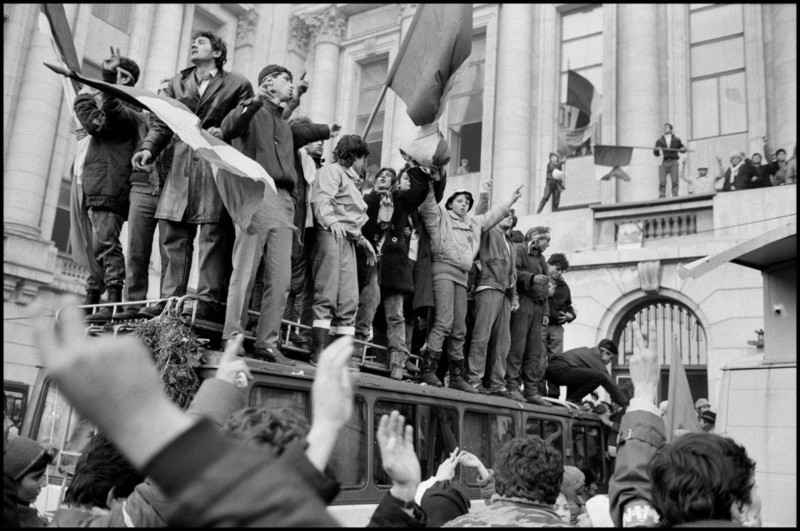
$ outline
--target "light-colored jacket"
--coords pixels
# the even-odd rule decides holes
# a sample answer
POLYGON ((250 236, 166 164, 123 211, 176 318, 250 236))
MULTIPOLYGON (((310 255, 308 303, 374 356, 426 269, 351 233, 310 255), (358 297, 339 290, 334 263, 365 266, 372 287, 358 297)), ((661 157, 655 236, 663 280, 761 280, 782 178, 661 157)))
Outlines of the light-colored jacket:
POLYGON ((338 222, 343 224, 349 239, 358 240, 361 236, 361 230, 368 218, 367 213, 367 206, 361 194, 345 168, 338 163, 333 163, 318 169, 312 188, 311 202, 314 206, 314 212, 317 223, 325 230, 329 230, 332 224, 338 222))
POLYGON ((450 210, 435 203, 432 187, 425 200, 419 208, 419 213, 430 236, 432 257, 433 262, 442 262, 453 266, 467 275, 479 250, 482 232, 489 230, 505 218, 510 212, 510 206, 506 202, 492 208, 487 214, 471 216, 468 214, 462 219, 450 210))

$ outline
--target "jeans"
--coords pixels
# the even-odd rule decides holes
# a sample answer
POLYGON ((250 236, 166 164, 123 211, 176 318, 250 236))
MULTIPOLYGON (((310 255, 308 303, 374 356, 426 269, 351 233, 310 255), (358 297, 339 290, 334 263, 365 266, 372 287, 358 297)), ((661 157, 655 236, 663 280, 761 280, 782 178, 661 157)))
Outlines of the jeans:
POLYGON ((376 312, 381 300, 380 288, 378 284, 376 267, 372 267, 367 283, 361 290, 359 296, 359 303, 356 318, 356 323, 355 328, 357 337, 361 339, 366 339, 369 335, 370 328, 372 325, 376 312))
MULTIPOLYGON (((255 346, 257 348, 275 348, 279 342, 281 322, 289 292, 291 280, 291 254, 293 231, 291 227, 273 228, 263 233, 248 234, 237 226, 233 254, 233 267, 227 301, 223 339, 232 339, 243 330, 247 323, 247 310, 249 306, 249 297, 253 289, 262 255, 264 259, 263 278, 263 290, 255 346)), ((279 188, 278 198, 292 217, 294 207, 289 193, 279 188)))
POLYGON ((330 231, 318 229, 312 265, 314 280, 313 326, 334 329, 333 332, 345 335, 355 335, 355 323, 359 297, 356 264, 355 244, 347 239, 336 239, 330 231))
MULTIPOLYGON (((119 238, 124 220, 122 216, 109 210, 90 208, 88 214, 92 229, 92 247, 94 255, 98 263, 102 268, 104 273, 103 278, 104 283, 107 288, 114 286, 122 287, 125 280, 125 258, 123 254, 121 242, 119 238)), ((87 280, 87 289, 101 289, 94 277, 90 276, 87 280)))
POLYGON ((678 159, 674 159, 670 160, 664 160, 659 167, 659 198, 666 198, 666 192, 667 174, 670 174, 671 184, 671 197, 678 197, 679 176, 678 175, 678 159))
MULTIPOLYGON (((226 279, 226 271, 230 265, 230 251, 235 238, 233 224, 227 216, 225 220, 219 223, 205 223, 199 225, 199 253, 197 299, 207 303, 220 302, 224 299, 226 279)), ((191 270, 195 236, 198 232, 198 225, 184 222, 176 222, 168 220, 159 220, 159 231, 162 235, 162 240, 167 259, 166 271, 162 281, 162 297, 182 296, 186 294, 189 276, 191 270)))
MULTIPOLYGON (((546 361, 547 366, 554 356, 561 354, 563 350, 564 329, 562 324, 551 324, 543 328, 543 343, 545 349, 546 361)), ((540 380, 540 388, 541 394, 546 394, 549 396, 557 398, 559 395, 559 387, 552 384, 546 386, 550 388, 545 392, 545 380, 540 380)))
POLYGON ((383 298, 383 306, 386 319, 388 342, 388 347, 390 351, 402 352, 408 354, 408 349, 406 343, 406 325, 403 310, 404 294, 389 294, 383 298))
POLYGON ((435 310, 434 322, 427 339, 427 346, 430 351, 441 352, 445 339, 447 339, 447 350, 449 359, 457 361, 464 359, 463 347, 466 335, 467 292, 466 287, 450 280, 434 278, 433 283, 435 310))
MULTIPOLYGON (((159 197, 152 194, 153 186, 143 183, 133 183, 130 194, 130 205, 128 217, 128 246, 126 268, 125 294, 124 301, 137 301, 146 300, 149 282, 149 269, 152 246, 155 231, 158 225, 158 220, 154 217, 159 197)), ((167 261, 163 244, 163 237, 160 237, 159 246, 161 261, 161 278, 163 279, 167 261)))
POLYGON ((553 199, 552 210, 555 211, 558 209, 560 201, 561 189, 557 180, 553 179, 546 179, 544 193, 537 210, 537 214, 540 213, 546 204, 552 194, 553 199))
POLYGON ((555 384, 567 386, 567 400, 580 404, 582 399, 601 385, 609 394, 614 402, 625 407, 629 402, 628 398, 611 382, 609 374, 595 369, 578 367, 571 367, 557 358, 553 360, 547 368, 546 373, 547 380, 555 384))
POLYGON ((528 396, 534 393, 533 389, 538 387, 538 382, 543 378, 545 370, 545 360, 542 339, 542 326, 544 310, 543 304, 533 304, 529 306, 533 308, 533 313, 519 309, 511 316, 511 346, 508 354, 506 379, 509 386, 519 388, 521 382, 525 387, 525 395, 528 396))
POLYGON ((509 326, 511 302, 502 291, 494 289, 485 289, 475 293, 474 299, 475 309, 475 315, 472 339, 469 352, 469 368, 468 383, 474 386, 478 386, 484 376, 487 365, 491 366, 491 382, 490 391, 498 391, 505 388, 506 363, 510 345, 510 330, 509 326), (487 363, 487 349, 491 359, 491 363, 487 363))

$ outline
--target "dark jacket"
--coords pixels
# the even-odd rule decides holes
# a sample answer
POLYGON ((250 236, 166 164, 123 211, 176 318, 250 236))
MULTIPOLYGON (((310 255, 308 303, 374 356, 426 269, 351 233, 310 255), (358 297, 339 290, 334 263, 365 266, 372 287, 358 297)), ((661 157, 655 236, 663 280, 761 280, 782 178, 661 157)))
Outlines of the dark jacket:
POLYGON ((738 190, 748 189, 752 187, 751 182, 755 172, 750 160, 746 158, 735 175, 732 176, 732 167, 728 167, 725 172, 724 177, 723 191, 738 190))
MULTIPOLYGON (((414 265, 413 273, 414 285, 413 307, 414 311, 419 308, 434 307, 433 288, 432 258, 430 246, 430 238, 418 212, 413 212, 410 217, 419 235, 417 260, 414 265)), ((434 181, 433 186, 436 203, 442 200, 446 184, 446 176, 438 181, 434 181)))
POLYGON ((282 116, 283 107, 271 101, 260 103, 251 98, 237 105, 224 119, 221 126, 223 137, 231 142, 233 146, 245 155, 259 163, 274 181, 276 188, 281 188, 293 193, 298 180, 294 162, 294 145, 292 131, 288 123, 282 116))
POLYGON ((589 368, 601 372, 606 380, 603 386, 609 393, 611 397, 616 403, 624 406, 628 404, 629 400, 625 394, 619 389, 603 363, 599 349, 596 347, 579 347, 554 356, 550 363, 563 363, 570 367, 577 368, 589 368))
POLYGON ((774 171, 771 164, 759 164, 751 163, 750 188, 772 187, 770 176, 774 171))
POLYGON ((399 501, 387 492, 374 512, 367 526, 368 527, 427 527, 427 516, 420 506, 415 503, 413 511, 413 517, 407 514, 399 505, 399 501))
POLYGON ((562 279, 555 280, 556 286, 554 294, 549 299, 550 317, 549 321, 551 325, 564 324, 559 322, 560 319, 559 312, 568 312, 572 314, 573 318, 565 322, 570 322, 576 318, 576 311, 572 306, 570 286, 562 279))
POLYGON ((547 264, 543 256, 537 250, 533 249, 529 242, 516 244, 516 256, 515 260, 517 271, 517 291, 519 295, 520 303, 519 311, 533 314, 533 304, 544 305, 544 315, 549 315, 550 310, 548 303, 549 294, 547 285, 541 285, 534 282, 534 276, 539 275, 547 275, 547 264))
POLYGON ((16 528, 20 527, 20 521, 19 512, 15 500, 17 496, 18 486, 15 480, 8 474, 4 472, 4 510, 3 528, 16 528))
POLYGON ((134 151, 140 140, 140 125, 146 121, 144 112, 133 108, 114 97, 103 95, 100 108, 92 95, 82 94, 76 97, 74 104, 75 113, 83 127, 91 136, 81 179, 86 207, 109 210, 127 218, 129 206, 130 182, 132 167, 131 161, 134 151))
POLYGON ((678 137, 673 134, 668 146, 664 134, 655 143, 656 148, 653 152, 655 156, 659 156, 661 153, 659 148, 676 150, 674 151, 664 151, 664 161, 671 160, 675 160, 679 159, 679 152, 685 152, 686 148, 678 137))
POLYGON ((428 178, 419 168, 409 168, 408 173, 412 188, 405 192, 395 191, 392 196, 394 208, 390 224, 385 230, 379 225, 378 218, 382 194, 374 191, 364 197, 368 207, 367 211, 368 219, 361 232, 376 250, 381 238, 385 236, 383 244, 379 251, 380 255, 378 263, 378 282, 384 295, 392 293, 408 294, 414 292, 413 265, 408 256, 408 243, 404 232, 409 214, 416 211, 428 193, 428 178))
MULTIPOLYGON (((202 159, 182 141, 176 141, 173 163, 160 198, 156 213, 157 218, 180 222, 185 215, 188 223, 219 223, 224 217, 225 209, 216 184, 210 164, 202 159)), ((239 73, 220 70, 210 81, 201 98, 195 78, 196 67, 190 67, 176 74, 163 94, 176 99, 185 105, 199 117, 201 128, 220 127, 223 120, 234 107, 253 96, 253 90, 249 81, 239 73)), ((156 119, 142 145, 142 149, 148 149, 155 158, 166 147, 173 133, 162 120, 156 119)))
MULTIPOLYGON (((331 138, 329 126, 321 124, 302 124, 290 124, 293 138, 294 162, 295 171, 297 176, 297 182, 293 195, 295 202, 294 224, 299 230, 299 240, 295 240, 299 244, 304 244, 305 231, 304 231, 308 208, 308 197, 310 193, 310 187, 304 174, 302 163, 298 150, 310 143, 331 138)), ((314 160, 317 168, 321 166, 319 160, 314 160)), ((297 253, 293 247, 293 256, 297 253)))
MULTIPOLYGON (((480 248, 477 259, 480 263, 480 270, 476 270, 474 282, 475 287, 487 286, 502 291, 513 300, 517 300, 516 283, 517 278, 516 263, 516 250, 515 245, 508 236, 505 230, 497 226, 481 234, 480 248)), ((476 214, 482 214, 488 211, 488 193, 482 192, 480 196, 476 210, 476 214)))

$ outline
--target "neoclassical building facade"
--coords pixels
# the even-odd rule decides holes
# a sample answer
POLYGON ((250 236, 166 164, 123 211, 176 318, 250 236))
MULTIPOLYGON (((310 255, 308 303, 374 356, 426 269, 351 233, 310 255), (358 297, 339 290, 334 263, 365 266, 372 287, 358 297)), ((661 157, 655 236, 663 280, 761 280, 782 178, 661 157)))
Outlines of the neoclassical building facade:
MULTIPOLYGON (((449 98, 439 126, 451 145, 449 189, 467 188, 477 195, 482 180, 493 179, 492 199, 505 199, 517 185, 525 185, 517 210, 522 231, 539 224, 552 227, 551 252, 565 252, 572 266, 565 276, 571 287, 578 319, 566 327, 565 348, 593 345, 606 336, 620 342, 620 357, 612 363, 616 378, 626 378, 633 321, 656 320, 667 377, 671 335, 676 334, 694 393, 716 404, 722 367, 732 360, 756 352, 757 329, 763 329, 762 284, 759 272, 728 263, 700 280, 680 280, 677 267, 796 220, 795 185, 727 193, 690 195, 683 180, 678 198, 658 199, 658 161, 651 149, 667 121, 687 146, 686 172, 694 176, 703 165, 716 175, 717 155, 726 163, 731 150, 763 153, 765 136, 772 151, 782 147, 791 154, 796 144, 796 8, 795 4, 474 4, 472 53, 449 98), (627 180, 600 180, 591 155, 570 157, 566 163, 567 184, 558 209, 535 213, 544 189, 548 153, 557 150, 559 125, 564 122, 567 70, 574 70, 590 80, 603 99, 590 143, 634 147, 627 180), (466 171, 455 171, 464 159, 466 171)), ((188 66, 190 35, 195 29, 213 29, 228 43, 228 69, 239 71, 253 81, 265 64, 284 63, 298 79, 304 72, 311 85, 297 112, 323 124, 341 123, 344 132, 361 134, 418 4, 65 4, 77 51, 87 74, 96 75, 109 44, 138 62, 142 70, 138 86, 154 91, 160 80, 188 66)), ((4 4, 4 379, 29 386, 37 375, 31 304, 38 297, 47 315, 53 315, 65 293, 82 296, 85 273, 70 258, 68 241, 70 168, 75 154, 74 123, 64 99, 60 80, 41 64, 55 60, 51 46, 38 24, 39 4, 4 4)), ((402 101, 389 90, 368 135, 370 171, 403 164, 397 146, 415 130, 402 101)), ((159 264, 155 253, 150 295, 157 297, 159 264)))

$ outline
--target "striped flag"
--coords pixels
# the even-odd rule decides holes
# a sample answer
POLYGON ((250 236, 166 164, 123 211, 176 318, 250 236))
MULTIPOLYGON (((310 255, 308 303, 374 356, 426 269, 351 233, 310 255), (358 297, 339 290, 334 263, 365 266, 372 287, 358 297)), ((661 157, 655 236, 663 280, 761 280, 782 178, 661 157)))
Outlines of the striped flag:
POLYGON ((677 337, 673 335, 670 363, 668 394, 668 412, 665 420, 667 441, 671 441, 675 434, 675 430, 697 431, 697 417, 691 392, 685 370, 683 366, 682 359, 677 337))
POLYGON ((602 102, 602 97, 589 80, 576 72, 568 70, 567 97, 567 104, 578 109, 582 113, 586 115, 589 123, 596 122, 601 110, 602 102))
POLYGON ((565 155, 580 155, 582 150, 588 147, 588 141, 594 134, 599 116, 602 108, 602 96, 588 79, 569 69, 567 79, 567 102, 560 105, 560 121, 558 129, 558 152, 565 155))
POLYGON ((416 125, 421 126, 434 122, 439 116, 443 102, 453 84, 454 74, 470 55, 472 47, 472 4, 419 4, 405 39, 387 76, 386 84, 406 103, 408 115, 416 125))

